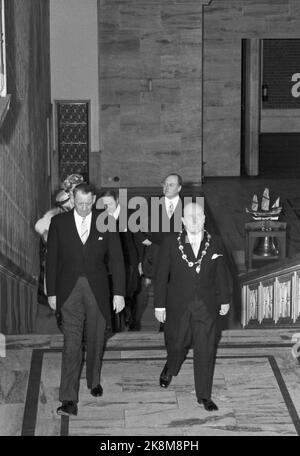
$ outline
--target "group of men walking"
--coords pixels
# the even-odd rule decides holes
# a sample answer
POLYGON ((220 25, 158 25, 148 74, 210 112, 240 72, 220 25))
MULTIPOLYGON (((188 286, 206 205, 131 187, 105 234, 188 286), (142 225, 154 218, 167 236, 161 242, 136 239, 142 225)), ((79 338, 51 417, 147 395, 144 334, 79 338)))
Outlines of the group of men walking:
POLYGON ((99 221, 100 211, 94 207, 96 196, 92 187, 84 182, 74 188, 71 196, 74 207, 71 211, 52 217, 47 242, 46 281, 49 306, 61 315, 64 340, 59 398, 62 403, 57 410, 57 414, 76 415, 82 359, 82 335, 85 327, 87 385, 93 396, 98 397, 104 393, 101 384, 101 363, 105 347, 107 323, 111 321, 110 304, 112 298, 114 314, 120 314, 136 292, 138 281, 145 287, 145 279, 153 279, 155 315, 158 321, 164 325, 164 334, 167 353, 167 360, 159 379, 160 386, 167 389, 173 376, 177 375, 190 347, 194 348, 194 375, 197 400, 209 411, 218 409, 211 397, 215 351, 216 347, 215 340, 217 314, 225 315, 229 309, 231 289, 228 270, 221 242, 217 235, 206 231, 203 205, 196 201, 185 205, 179 194, 182 187, 182 178, 173 172, 165 178, 163 184, 163 197, 157 214, 150 213, 150 222, 154 216, 158 218, 158 230, 147 229, 133 233, 127 226, 121 231, 118 223, 122 209, 114 193, 106 192, 101 196, 107 215, 115 229, 107 230, 99 221))

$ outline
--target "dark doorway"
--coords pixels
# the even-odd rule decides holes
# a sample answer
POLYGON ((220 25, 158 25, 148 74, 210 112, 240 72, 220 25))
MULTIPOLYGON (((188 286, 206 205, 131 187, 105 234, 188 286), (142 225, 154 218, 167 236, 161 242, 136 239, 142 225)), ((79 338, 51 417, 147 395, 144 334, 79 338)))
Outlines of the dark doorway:
POLYGON ((259 139, 259 174, 262 176, 285 177, 294 177, 296 178, 300 176, 300 131, 295 131, 295 123, 292 116, 300 119, 300 39, 264 39, 262 50, 262 92, 261 96, 262 102, 262 117, 265 112, 269 120, 268 125, 263 128, 259 139), (292 118, 290 123, 285 122, 284 127, 278 122, 278 118, 287 116, 292 118), (276 129, 272 124, 272 120, 277 117, 276 129), (294 114, 289 114, 288 110, 294 114), (296 114, 298 109, 299 115, 296 114))

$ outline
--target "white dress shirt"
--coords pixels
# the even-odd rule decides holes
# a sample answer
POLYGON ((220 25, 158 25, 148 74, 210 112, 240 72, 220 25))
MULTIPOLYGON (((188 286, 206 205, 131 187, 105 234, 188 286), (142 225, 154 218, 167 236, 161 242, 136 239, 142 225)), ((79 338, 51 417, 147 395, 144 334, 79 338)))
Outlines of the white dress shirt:
POLYGON ((171 203, 173 206, 173 212, 174 214, 177 205, 180 198, 178 194, 177 196, 172 199, 165 197, 165 206, 167 214, 169 214, 169 207, 171 203))
POLYGON ((115 210, 111 215, 116 219, 114 220, 117 220, 120 214, 120 210, 121 208, 119 203, 117 207, 115 210))
POLYGON ((187 236, 193 250, 195 257, 197 257, 202 240, 202 238, 201 233, 195 234, 187 233, 187 236))
MULTIPOLYGON (((74 210, 74 217, 77 231, 80 238, 81 238, 81 226, 83 217, 81 217, 77 212, 75 208, 74 210)), ((87 239, 90 233, 91 223, 92 216, 92 212, 85 217, 86 221, 88 230, 88 232, 87 239)))

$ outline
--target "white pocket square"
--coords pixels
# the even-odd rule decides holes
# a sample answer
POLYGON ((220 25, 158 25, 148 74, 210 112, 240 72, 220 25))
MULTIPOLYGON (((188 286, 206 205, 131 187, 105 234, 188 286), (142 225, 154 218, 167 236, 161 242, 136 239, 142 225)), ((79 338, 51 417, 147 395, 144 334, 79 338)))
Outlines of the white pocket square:
POLYGON ((221 254, 216 254, 216 253, 212 255, 211 259, 213 260, 221 256, 224 256, 221 254))
POLYGON ((103 237, 99 236, 98 239, 99 240, 103 240, 103 237))

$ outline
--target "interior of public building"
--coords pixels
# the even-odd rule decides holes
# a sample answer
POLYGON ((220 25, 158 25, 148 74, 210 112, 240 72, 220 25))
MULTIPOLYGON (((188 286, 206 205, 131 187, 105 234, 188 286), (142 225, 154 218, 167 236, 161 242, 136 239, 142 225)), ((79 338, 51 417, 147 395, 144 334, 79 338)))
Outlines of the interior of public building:
POLYGON ((300 436, 300 213, 300 41, 299 37, 300 5, 294 0, 125 0, 0 0, 1 11, 0 106, 0 436, 7 436, 204 436, 300 436), (221 240, 231 279, 232 291, 229 314, 218 318, 219 340, 215 361, 212 396, 219 407, 212 415, 196 402, 193 367, 193 345, 189 350, 180 371, 166 390, 160 387, 159 378, 167 357, 165 333, 155 316, 154 280, 149 281, 144 309, 138 327, 124 322, 107 337, 101 372, 102 398, 91 397, 86 384, 86 366, 81 367, 78 415, 62 416, 57 415, 64 336, 55 313, 46 300, 40 300, 42 240, 35 227, 38 220, 58 203, 58 196, 69 176, 78 175, 96 189, 97 198, 105 191, 126 192, 126 203, 138 196, 146 200, 163 195, 162 183, 166 177, 174 174, 182 176, 181 197, 203 198, 206 230, 217 235, 221 240))

